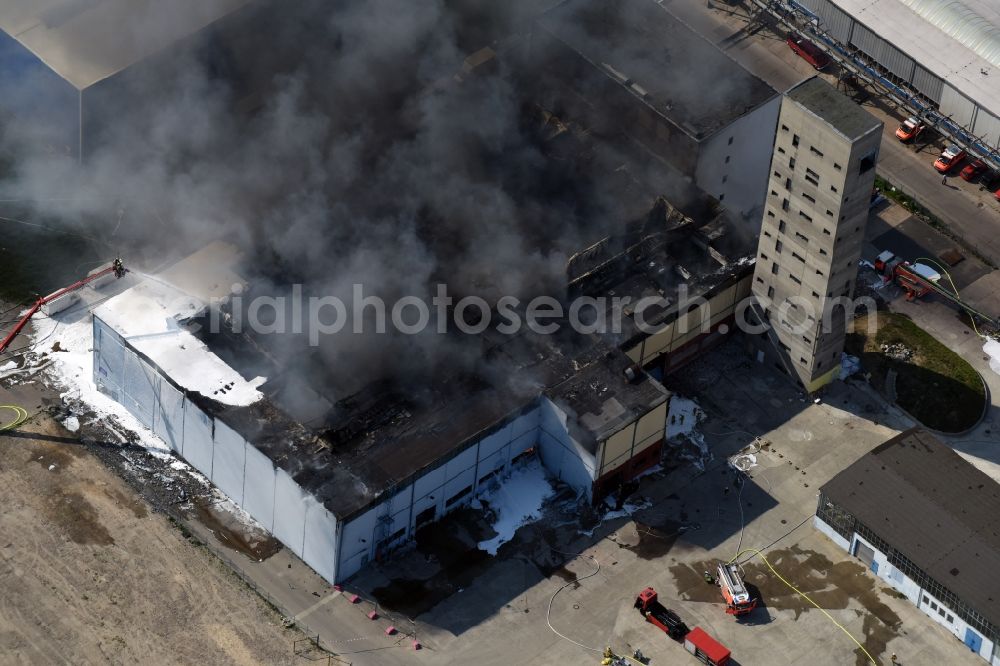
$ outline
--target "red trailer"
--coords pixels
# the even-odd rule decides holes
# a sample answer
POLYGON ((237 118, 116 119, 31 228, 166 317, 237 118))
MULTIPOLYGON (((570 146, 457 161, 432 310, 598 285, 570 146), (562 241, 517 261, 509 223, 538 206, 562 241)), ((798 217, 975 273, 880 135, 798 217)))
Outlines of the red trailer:
POLYGON ((699 627, 695 627, 687 635, 684 640, 685 649, 701 661, 712 666, 725 666, 730 663, 731 655, 730 650, 719 643, 699 627))

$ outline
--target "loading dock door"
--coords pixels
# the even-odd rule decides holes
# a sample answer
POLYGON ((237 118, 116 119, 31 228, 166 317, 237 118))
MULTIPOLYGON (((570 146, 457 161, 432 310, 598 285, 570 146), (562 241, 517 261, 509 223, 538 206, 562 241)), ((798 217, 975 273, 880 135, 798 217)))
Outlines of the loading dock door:
POLYGON ((874 564, 874 550, 858 540, 856 547, 856 557, 862 561, 866 566, 876 572, 878 571, 874 564))
POLYGON ((982 646, 982 637, 970 628, 967 628, 964 643, 974 652, 978 653, 982 646))

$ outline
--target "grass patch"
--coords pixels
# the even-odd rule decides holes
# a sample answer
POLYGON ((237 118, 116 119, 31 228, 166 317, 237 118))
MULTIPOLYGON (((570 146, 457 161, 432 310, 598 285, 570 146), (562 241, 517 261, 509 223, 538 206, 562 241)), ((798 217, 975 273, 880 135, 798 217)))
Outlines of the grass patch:
POLYGON ((888 371, 896 371, 896 403, 927 427, 945 432, 961 432, 974 425, 981 416, 985 403, 985 390, 978 374, 965 360, 929 334, 903 314, 879 312, 855 318, 853 330, 847 337, 846 352, 860 358, 863 368, 871 374, 873 384, 880 389, 884 388, 888 371), (901 344, 914 352, 911 359, 904 361, 887 356, 881 349, 882 345, 901 344), (877 330, 873 337, 868 337, 868 317, 877 317, 877 330))

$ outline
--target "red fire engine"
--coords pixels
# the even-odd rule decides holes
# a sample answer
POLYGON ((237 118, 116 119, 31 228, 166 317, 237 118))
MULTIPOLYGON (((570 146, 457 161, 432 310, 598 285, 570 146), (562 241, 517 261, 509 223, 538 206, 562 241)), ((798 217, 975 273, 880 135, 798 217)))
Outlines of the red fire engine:
POLYGON ((718 569, 718 583, 723 597, 727 603, 726 613, 736 616, 748 614, 756 607, 757 600, 751 597, 740 575, 738 565, 734 564, 719 564, 718 569))
POLYGON ((923 297, 931 291, 940 279, 940 274, 923 264, 911 264, 889 251, 884 251, 879 254, 874 263, 874 267, 881 275, 884 282, 894 281, 907 292, 907 300, 923 297))

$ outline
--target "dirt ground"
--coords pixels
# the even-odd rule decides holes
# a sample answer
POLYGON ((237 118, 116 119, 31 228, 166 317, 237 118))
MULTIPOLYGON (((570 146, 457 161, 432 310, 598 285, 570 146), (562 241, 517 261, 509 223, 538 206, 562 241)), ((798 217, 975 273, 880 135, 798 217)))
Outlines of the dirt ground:
POLYGON ((282 628, 281 617, 203 548, 187 540, 162 514, 150 512, 142 499, 55 422, 43 414, 14 432, 0 434, 0 594, 0 658, 3 663, 139 664, 293 664, 293 642, 301 634, 282 628))

